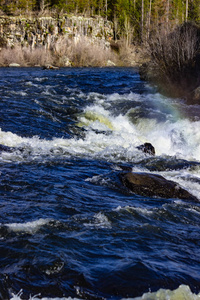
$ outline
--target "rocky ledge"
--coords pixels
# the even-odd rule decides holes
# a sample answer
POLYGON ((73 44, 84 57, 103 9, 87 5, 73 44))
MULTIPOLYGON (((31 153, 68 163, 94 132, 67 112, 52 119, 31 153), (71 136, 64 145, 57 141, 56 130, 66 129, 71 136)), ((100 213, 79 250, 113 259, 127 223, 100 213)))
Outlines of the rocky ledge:
POLYGON ((187 200, 198 201, 198 199, 187 191, 179 186, 178 184, 172 181, 166 179, 160 175, 142 172, 141 173, 137 172, 131 173, 133 172, 128 172, 121 175, 122 184, 136 194, 143 196, 154 197, 158 197, 170 199, 171 198, 187 200))
POLYGON ((48 48, 50 48, 52 43, 56 42, 59 36, 65 37, 69 39, 74 39, 78 40, 82 36, 90 37, 92 41, 100 41, 105 44, 109 46, 109 42, 113 37, 113 26, 112 22, 106 20, 98 16, 93 17, 88 17, 63 15, 62 17, 55 18, 51 17, 29 18, 24 18, 20 16, 16 17, 0 16, 0 47, 8 46, 12 47, 16 44, 20 44, 22 46, 30 46, 33 48, 44 45, 48 48))

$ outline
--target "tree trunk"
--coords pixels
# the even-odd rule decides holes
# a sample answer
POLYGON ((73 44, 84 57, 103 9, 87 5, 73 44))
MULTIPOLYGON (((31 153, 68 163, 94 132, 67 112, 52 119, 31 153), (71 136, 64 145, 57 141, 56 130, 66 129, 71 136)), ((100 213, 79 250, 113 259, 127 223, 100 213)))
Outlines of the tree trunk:
POLYGON ((141 10, 141 40, 143 41, 144 26, 144 0, 142 0, 142 1, 141 5, 142 3, 141 10))
POLYGON ((149 38, 150 33, 151 19, 151 14, 152 4, 152 0, 150 0, 149 5, 148 21, 147 28, 147 41, 149 38))
POLYGON ((185 17, 186 23, 188 19, 188 0, 186 0, 186 6, 185 17))
POLYGON ((169 1, 171 0, 167 0, 167 4, 166 13, 166 18, 167 32, 169 31, 169 10, 170 2, 169 1))

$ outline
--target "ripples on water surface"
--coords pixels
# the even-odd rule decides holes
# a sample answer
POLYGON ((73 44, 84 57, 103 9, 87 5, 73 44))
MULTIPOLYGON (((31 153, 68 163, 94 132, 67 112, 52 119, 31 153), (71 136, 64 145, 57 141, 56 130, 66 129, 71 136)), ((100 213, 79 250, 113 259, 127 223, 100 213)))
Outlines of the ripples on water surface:
POLYGON ((122 186, 118 176, 124 166, 139 171, 156 173, 176 182, 200 199, 200 105, 187 106, 183 101, 166 98, 157 93, 149 86, 140 80, 137 70, 131 69, 63 69, 50 71, 37 69, 2 69, 0 83, 0 144, 12 147, 10 152, 4 151, 0 152, 0 208, 0 299, 68 299, 72 298, 91 299, 200 299, 200 204, 176 199, 150 198, 133 194, 122 186), (152 143, 156 150, 156 157, 150 157, 135 148, 146 141, 152 143))

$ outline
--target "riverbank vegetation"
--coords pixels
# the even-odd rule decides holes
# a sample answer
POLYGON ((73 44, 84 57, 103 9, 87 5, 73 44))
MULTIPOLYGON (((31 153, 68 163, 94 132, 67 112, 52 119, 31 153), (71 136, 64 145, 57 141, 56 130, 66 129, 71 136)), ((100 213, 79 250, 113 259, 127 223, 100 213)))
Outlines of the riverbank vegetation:
POLYGON ((96 15, 103 17, 105 21, 110 20, 113 25, 113 38, 109 40, 110 48, 100 43, 91 43, 86 35, 77 41, 68 39, 62 35, 58 37, 54 43, 49 47, 23 47, 20 45, 14 45, 14 47, 7 47, 0 38, 1 47, 0 66, 9 65, 13 60, 21 65, 48 65, 46 64, 61 66, 110 66, 119 65, 128 66, 143 62, 143 66, 140 68, 142 77, 150 80, 160 88, 164 93, 172 96, 189 98, 200 100, 200 8, 200 0, 124 0, 13 0, 0 0, 0 14, 4 16, 26 16, 38 18, 45 16, 59 19, 68 14, 95 18, 96 15), (136 56, 140 59, 131 64, 136 56))
POLYGON ((130 44, 138 42, 144 42, 149 39, 150 33, 154 30, 159 30, 165 23, 165 28, 167 31, 172 29, 176 26, 188 21, 200 22, 200 0, 147 0, 66 0, 0 0, 0 6, 1 14, 5 14, 10 16, 19 15, 29 15, 42 16, 46 15, 56 17, 66 13, 76 15, 80 14, 88 17, 98 15, 113 22, 114 26, 114 40, 121 39, 126 40, 126 44, 130 44))
POLYGON ((148 41, 146 48, 149 58, 147 62, 141 66, 140 70, 141 76, 157 85, 161 92, 169 96, 181 97, 189 100, 190 101, 200 97, 200 92, 198 88, 200 85, 200 28, 193 23, 188 22, 178 26, 172 31, 156 32, 148 41))
POLYGON ((1 49, 0 62, 0 67, 12 66, 14 61, 16 66, 19 65, 23 67, 32 66, 39 66, 46 67, 50 66, 63 67, 92 67, 111 66, 120 65, 121 63, 120 57, 116 54, 109 48, 105 49, 103 44, 92 44, 90 40, 86 37, 81 38, 79 41, 69 40, 64 37, 60 37, 54 42, 49 49, 44 46, 34 48, 28 47, 23 47, 19 44, 17 44, 13 47, 4 47, 1 49))

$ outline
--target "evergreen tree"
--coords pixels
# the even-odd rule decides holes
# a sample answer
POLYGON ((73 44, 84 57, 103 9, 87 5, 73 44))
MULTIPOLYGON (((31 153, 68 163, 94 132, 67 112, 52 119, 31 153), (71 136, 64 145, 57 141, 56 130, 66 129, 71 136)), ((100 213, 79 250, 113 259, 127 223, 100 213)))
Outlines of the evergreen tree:
POLYGON ((151 32, 155 30, 170 30, 176 26, 188 21, 193 21, 200 24, 200 0, 0 0, 0 9, 4 12, 9 15, 20 13, 26 13, 30 11, 37 11, 42 12, 46 9, 55 9, 59 12, 80 14, 90 16, 99 15, 109 20, 113 21, 114 25, 115 35, 116 38, 123 37, 129 45, 133 39, 137 39, 141 41, 144 41, 149 38, 151 32))

